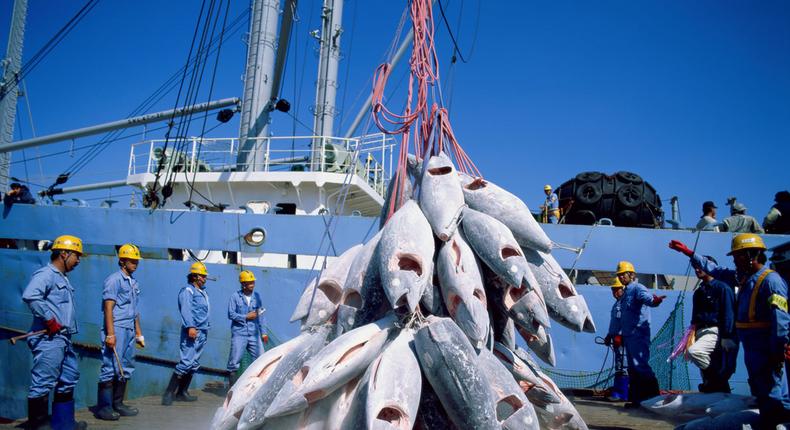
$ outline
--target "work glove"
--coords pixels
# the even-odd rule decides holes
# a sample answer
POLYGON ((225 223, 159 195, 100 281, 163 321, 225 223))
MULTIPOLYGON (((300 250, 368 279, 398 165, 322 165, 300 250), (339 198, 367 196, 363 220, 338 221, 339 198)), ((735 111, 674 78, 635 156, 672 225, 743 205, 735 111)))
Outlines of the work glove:
POLYGON ((196 339, 197 335, 197 329, 194 327, 189 327, 188 330, 188 337, 191 339, 196 339))
POLYGON ((621 335, 616 335, 613 337, 613 341, 612 343, 615 349, 616 348, 620 348, 622 345, 623 340, 621 335))
POLYGON ((110 348, 114 348, 116 345, 116 340, 115 335, 109 335, 105 336, 105 345, 110 348))
POLYGON ((266 344, 268 343, 269 339, 268 335, 266 334, 262 334, 261 337, 263 343, 266 344))
POLYGON ((680 252, 689 257, 690 257, 695 253, 690 249, 685 245, 685 244, 681 242, 676 240, 671 240, 668 247, 678 252, 680 252))
POLYGON ((653 296, 653 300, 652 304, 655 306, 656 306, 660 305, 667 296, 666 295, 658 296, 654 294, 653 296))
POLYGON ((612 340, 612 335, 608 333, 604 339, 604 344, 607 346, 611 346, 612 340))
POLYGON ((47 333, 48 335, 52 336, 58 333, 62 328, 61 324, 53 317, 45 322, 47 333))
POLYGON ((143 335, 142 334, 135 336, 135 340, 138 346, 142 347, 140 348, 145 348, 145 339, 143 335))
POLYGON ((248 321, 256 319, 258 315, 258 312, 253 310, 253 311, 248 312, 246 315, 246 320, 248 320, 248 321))
POLYGON ((732 351, 736 349, 737 348, 737 344, 734 340, 727 338, 725 338, 721 340, 721 342, 722 348, 726 351, 732 351))
POLYGON ((790 361, 790 344, 786 344, 785 346, 784 353, 785 359, 786 361, 790 361))

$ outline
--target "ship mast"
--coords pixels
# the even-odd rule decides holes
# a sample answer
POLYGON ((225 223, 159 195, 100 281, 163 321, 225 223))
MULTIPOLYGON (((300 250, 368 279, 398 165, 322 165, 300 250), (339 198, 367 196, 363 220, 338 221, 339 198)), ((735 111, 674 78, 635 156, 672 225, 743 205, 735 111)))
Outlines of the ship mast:
MULTIPOLYGON (((320 45, 320 55, 318 69, 318 77, 316 85, 316 101, 314 111, 314 117, 313 136, 333 137, 333 124, 334 118, 337 113, 335 105, 338 83, 338 72, 340 56, 340 37, 343 31, 342 26, 343 0, 324 0, 322 12, 322 27, 319 41, 320 45)), ((323 139, 314 139, 311 159, 311 170, 315 171, 320 169, 322 147, 323 139)))
MULTIPOLYGON (((4 71, 0 85, 0 148, 12 142, 18 94, 18 76, 21 69, 21 62, 27 10, 27 0, 15 0, 7 49, 6 57, 2 62, 4 71)), ((0 157, 0 191, 5 192, 8 188, 8 180, 10 176, 10 168, 11 152, 1 152, 0 157)))

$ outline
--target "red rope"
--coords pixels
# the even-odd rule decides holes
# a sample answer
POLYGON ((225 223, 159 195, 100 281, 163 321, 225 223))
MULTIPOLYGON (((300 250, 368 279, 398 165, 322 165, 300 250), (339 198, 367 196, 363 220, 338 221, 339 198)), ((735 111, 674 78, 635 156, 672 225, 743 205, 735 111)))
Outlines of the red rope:
POLYGON ((387 219, 405 202, 403 193, 407 176, 406 166, 410 143, 412 140, 415 154, 419 159, 444 151, 450 154, 460 171, 479 178, 480 172, 458 142, 450 124, 447 110, 434 102, 429 105, 430 88, 439 83, 439 69, 434 36, 435 32, 432 9, 432 0, 410 0, 410 15, 414 34, 413 47, 409 63, 410 69, 406 107, 402 114, 396 113, 387 108, 384 102, 384 91, 393 68, 390 63, 381 64, 374 73, 373 81, 372 104, 373 121, 384 134, 402 134, 402 139, 398 159, 398 163, 393 180, 395 181, 387 214, 387 219), (413 97, 416 88, 416 103, 413 97))

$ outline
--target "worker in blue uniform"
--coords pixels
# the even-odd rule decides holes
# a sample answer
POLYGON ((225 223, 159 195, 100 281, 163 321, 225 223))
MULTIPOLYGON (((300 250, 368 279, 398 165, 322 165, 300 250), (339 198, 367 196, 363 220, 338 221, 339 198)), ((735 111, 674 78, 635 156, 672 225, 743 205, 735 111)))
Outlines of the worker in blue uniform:
POLYGON ((124 404, 126 386, 134 371, 135 344, 143 348, 145 343, 140 324, 140 316, 138 305, 140 292, 138 282, 133 276, 138 267, 141 257, 139 249, 134 244, 123 244, 118 251, 118 264, 120 268, 105 279, 102 297, 102 306, 104 318, 102 333, 103 342, 102 353, 102 363, 98 385, 96 417, 103 420, 118 420, 120 416, 134 416, 138 414, 138 409, 124 404))
POLYGON ((618 278, 625 287, 621 302, 621 329, 627 356, 629 380, 629 402, 625 407, 630 408, 638 407, 640 401, 659 395, 659 389, 658 382, 652 369, 649 364, 650 352, 650 314, 649 307, 658 307, 666 296, 659 296, 650 293, 646 287, 637 282, 637 278, 633 264, 627 261, 622 261, 617 264, 616 273, 618 278))
POLYGON ((553 191, 551 186, 547 184, 544 187, 544 193, 546 196, 543 205, 540 206, 541 212, 541 222, 546 223, 557 223, 559 218, 559 204, 557 196, 553 191))
POLYGON ((192 396, 187 392, 194 374, 199 368, 199 359, 202 354, 206 342, 209 325, 210 304, 208 295, 205 291, 208 273, 205 265, 201 262, 196 262, 190 266, 190 271, 187 277, 188 285, 181 289, 178 296, 178 305, 182 323, 180 339, 180 361, 176 366, 162 399, 162 404, 166 406, 171 405, 173 400, 180 401, 196 401, 197 397, 192 396))
POLYGON ((700 267, 715 278, 731 285, 740 285, 737 294, 736 328, 744 350, 744 359, 749 377, 748 381, 752 395, 756 397, 760 411, 761 424, 766 428, 772 428, 777 424, 790 419, 790 397, 786 380, 783 376, 784 366, 784 346, 788 343, 790 323, 787 306, 787 283, 775 272, 764 266, 767 261, 765 244, 759 234, 743 233, 732 238, 730 254, 737 269, 727 269, 699 256, 680 241, 670 241, 670 248, 689 256, 694 267, 700 267))
POLYGON ((82 241, 75 236, 65 235, 56 238, 51 248, 50 263, 34 272, 30 281, 23 293, 22 298, 29 307, 34 317, 31 332, 45 331, 28 338, 28 343, 33 355, 33 365, 31 371, 31 382, 28 395, 28 429, 48 429, 49 392, 54 388, 55 392, 53 400, 51 424, 53 428, 68 429, 83 429, 88 427, 85 422, 76 422, 74 418, 74 389, 80 377, 77 357, 71 340, 72 336, 78 332, 74 294, 74 289, 66 274, 71 271, 79 264, 83 249, 82 241))
MULTIPOLYGON (((729 380, 735 370, 738 351, 738 345, 735 327, 735 296, 734 287, 716 279, 698 264, 694 268, 697 277, 701 282, 694 292, 692 299, 693 303, 691 323, 695 331, 694 343, 688 348, 687 354, 691 361, 699 367, 703 382, 699 386, 699 392, 731 392, 729 380)), ((717 265, 716 260, 709 256, 702 257, 717 265)))
POLYGON ((604 344, 611 347, 614 352, 614 362, 615 370, 614 385, 611 390, 610 400, 616 401, 627 400, 628 384, 627 373, 624 368, 624 350, 621 326, 621 299, 624 293, 624 286, 617 277, 611 286, 611 291, 615 301, 612 307, 610 315, 610 322, 607 334, 604 340, 604 344))
POLYGON ((239 274, 240 289, 230 296, 228 307, 228 317, 231 321, 231 347, 227 367, 229 374, 229 386, 233 386, 238 378, 238 371, 243 353, 246 348, 253 360, 259 356, 263 348, 263 343, 268 340, 263 329, 264 325, 262 321, 264 310, 259 294, 254 291, 256 278, 251 271, 245 270, 239 274))

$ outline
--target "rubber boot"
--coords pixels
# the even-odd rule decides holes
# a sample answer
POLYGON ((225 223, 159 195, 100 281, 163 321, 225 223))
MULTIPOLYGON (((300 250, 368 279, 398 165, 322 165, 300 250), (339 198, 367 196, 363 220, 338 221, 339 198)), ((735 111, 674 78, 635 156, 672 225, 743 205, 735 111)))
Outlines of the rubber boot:
POLYGON ((229 381, 228 390, 230 390, 235 384, 238 381, 239 375, 238 369, 234 371, 230 371, 229 374, 229 381))
POLYGON ((113 381, 100 381, 98 384, 96 413, 93 415, 98 419, 108 421, 117 421, 121 416, 112 409, 113 391, 113 381))
POLYGON ((55 393, 52 408, 52 414, 51 425, 53 429, 62 430, 83 430, 87 428, 87 423, 83 421, 76 422, 75 417, 75 406, 73 398, 73 390, 65 393, 55 393))
POLYGON ((138 409, 124 404, 125 395, 127 380, 115 380, 113 383, 113 392, 112 407, 115 412, 124 417, 138 415, 139 411, 138 409))
POLYGON ((51 430, 49 423, 48 410, 49 404, 48 395, 35 398, 28 398, 28 416, 27 429, 38 430, 51 430))
POLYGON ((173 403, 173 398, 181 380, 181 376, 174 372, 162 397, 161 405, 169 406, 173 403))
POLYGON ((174 399, 174 400, 178 401, 191 402, 197 401, 197 397, 189 395, 188 388, 191 383, 192 378, 193 374, 189 373, 181 376, 180 381, 178 386, 178 390, 174 399))

